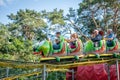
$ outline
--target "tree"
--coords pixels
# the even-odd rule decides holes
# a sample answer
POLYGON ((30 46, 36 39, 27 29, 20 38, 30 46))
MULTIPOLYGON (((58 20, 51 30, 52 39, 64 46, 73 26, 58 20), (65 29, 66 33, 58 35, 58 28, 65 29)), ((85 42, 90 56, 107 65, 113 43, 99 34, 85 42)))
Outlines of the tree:
POLYGON ((8 43, 9 34, 8 29, 4 24, 0 23, 0 53, 7 53, 8 51, 7 45, 8 43))
POLYGON ((14 31, 18 32, 17 36, 18 35, 22 34, 20 35, 25 36, 23 37, 30 40, 33 39, 34 36, 36 31, 38 30, 36 29, 40 29, 47 26, 46 22, 44 21, 40 12, 37 12, 33 10, 25 9, 27 10, 19 10, 16 15, 11 13, 12 14, 8 15, 8 18, 14 22, 9 24, 10 28, 11 31, 12 29, 12 32, 16 32, 14 31))
POLYGON ((64 25, 65 25, 65 23, 63 19, 64 15, 63 17, 63 10, 62 9, 58 10, 56 9, 58 8, 54 9, 54 10, 50 12, 46 12, 44 9, 42 12, 42 16, 43 14, 44 18, 46 18, 51 25, 57 24, 64 25))
POLYGON ((48 24, 48 26, 45 30, 47 35, 51 37, 52 37, 54 33, 58 31, 62 33, 62 35, 68 34, 69 33, 70 29, 67 27, 69 27, 67 23, 66 23, 64 19, 63 10, 62 9, 58 10, 57 8, 52 11, 48 12, 45 10, 42 11, 42 14, 46 20, 48 24), (67 31, 68 29, 69 31, 67 31))
POLYGON ((79 22, 83 24, 84 26, 85 27, 91 31, 96 28, 96 29, 100 28, 105 31, 106 31, 107 28, 112 28, 115 33, 118 34, 119 34, 117 28, 118 30, 119 24, 119 17, 117 16, 119 16, 118 12, 119 14, 119 9, 120 5, 119 7, 120 3, 119 0, 96 0, 98 1, 92 0, 83 0, 83 2, 79 4, 78 14, 79 18, 79 22))

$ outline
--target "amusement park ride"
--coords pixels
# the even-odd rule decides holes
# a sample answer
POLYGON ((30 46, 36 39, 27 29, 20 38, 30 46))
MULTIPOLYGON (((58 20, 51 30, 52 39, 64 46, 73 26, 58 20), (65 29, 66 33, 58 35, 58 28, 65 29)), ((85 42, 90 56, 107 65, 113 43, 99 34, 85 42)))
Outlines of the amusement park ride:
POLYGON ((66 41, 61 42, 60 45, 60 49, 56 50, 55 51, 52 47, 52 43, 51 42, 46 40, 39 43, 36 43, 38 44, 33 47, 35 47, 34 49, 34 53, 35 55, 39 55, 43 57, 41 57, 41 62, 50 62, 51 60, 55 60, 59 62, 63 60, 67 60, 67 59, 71 60, 74 59, 78 60, 80 58, 86 57, 86 56, 91 54, 97 57, 100 57, 100 53, 101 55, 104 54, 112 54, 114 56, 117 54, 115 53, 119 53, 120 45, 120 44, 117 39, 114 39, 112 42, 112 46, 108 46, 106 45, 106 41, 104 40, 102 40, 98 43, 101 44, 97 47, 95 47, 93 42, 90 40, 87 41, 83 47, 83 44, 81 40, 76 41, 75 46, 77 47, 73 48, 70 48, 70 47, 66 41))
MULTIPOLYGON (((88 59, 86 61, 90 62, 89 61, 94 61, 94 60, 97 61, 99 63, 99 60, 96 60, 96 58, 104 61, 105 60, 113 59, 114 62, 114 58, 116 62, 116 67, 115 68, 117 70, 117 78, 114 77, 114 78, 111 78, 111 75, 113 76, 115 74, 115 72, 111 72, 111 75, 110 74, 108 74, 109 77, 108 78, 99 78, 99 79, 96 78, 95 77, 90 77, 93 78, 92 80, 116 80, 116 79, 119 80, 120 78, 119 78, 119 63, 118 60, 120 58, 119 52, 120 52, 120 44, 119 41, 117 39, 115 39, 112 41, 112 46, 108 46, 106 45, 106 41, 105 40, 102 40, 99 42, 99 46, 95 47, 94 44, 91 40, 88 40, 83 47, 82 41, 81 40, 78 40, 75 45, 76 45, 76 47, 72 49, 70 47, 66 41, 60 43, 60 49, 59 50, 55 50, 52 48, 52 43, 49 41, 46 40, 46 41, 42 42, 42 44, 36 46, 36 49, 34 50, 35 51, 34 54, 43 56, 41 57, 41 60, 40 59, 41 63, 49 63, 49 64, 59 64, 58 62, 60 62, 60 64, 66 64, 66 63, 77 63, 77 62, 82 62, 83 60, 88 59), (116 57, 117 59, 115 59, 116 57)), ((86 73, 86 71, 85 72, 83 71, 83 67, 76 66, 76 67, 78 67, 77 70, 76 70, 75 66, 73 65, 70 67, 70 70, 71 70, 71 68, 74 69, 76 71, 76 74, 75 75, 78 76, 78 74, 80 74, 81 73, 81 75, 84 75, 84 77, 85 77, 85 74, 87 75, 86 77, 88 77, 89 75, 86 74, 90 74, 89 70, 90 70, 89 66, 88 67, 84 67, 84 69, 87 69, 88 70, 88 73, 86 73), (82 70, 83 74, 81 73, 82 70), (78 74, 77 73, 78 72, 78 74)), ((104 72, 105 68, 107 69, 109 69, 109 68, 104 67, 105 64, 102 64, 102 65, 96 65, 96 66, 94 66, 95 69, 95 67, 98 68, 97 70, 93 70, 96 71, 96 72, 91 71, 91 74, 93 72, 93 74, 100 74, 99 72, 100 70, 103 70, 103 72, 100 73, 103 73, 101 75, 104 74, 105 72, 104 72), (101 66, 102 68, 99 67, 101 66)), ((70 75, 73 75, 71 73, 68 72, 66 76, 68 76, 67 80, 74 80, 74 79, 71 79, 71 77, 69 78, 70 75)), ((85 78, 83 78, 83 76, 81 76, 81 80, 91 80, 89 77, 88 79, 85 78)), ((79 78, 75 80, 79 80, 80 77, 80 75, 79 75, 79 78)), ((107 62, 113 62, 111 60, 107 62)), ((114 69, 111 69, 111 71, 114 69)))
MULTIPOLYGON (((53 49, 52 42, 48 40, 45 40, 41 42, 35 44, 34 47, 34 54, 37 56, 41 56, 40 61, 41 62, 34 62, 30 63, 26 62, 19 64, 17 62, 9 61, 1 61, 0 59, 0 65, 4 65, 1 67, 5 67, 22 68, 27 68, 32 69, 39 68, 43 68, 43 69, 42 74, 40 71, 39 73, 44 75, 42 80, 46 80, 46 73, 47 69, 51 70, 55 69, 60 70, 58 69, 62 70, 66 69, 73 72, 72 74, 68 72, 66 73, 67 79, 68 80, 75 80, 74 76, 79 76, 78 78, 82 77, 81 78, 81 80, 91 80, 89 75, 88 76, 87 74, 90 74, 89 71, 91 70, 92 74, 100 75, 99 71, 101 70, 104 71, 100 74, 104 77, 104 76, 107 75, 106 71, 108 71, 105 69, 110 69, 103 66, 106 64, 111 64, 116 63, 116 67, 115 67, 117 74, 117 78, 111 78, 111 76, 109 76, 108 75, 108 79, 103 78, 101 79, 97 79, 97 80, 120 80, 119 75, 119 68, 120 70, 119 64, 119 60, 120 56, 119 52, 120 48, 120 44, 118 40, 116 39, 115 38, 112 42, 112 46, 108 46, 107 47, 106 42, 104 39, 99 42, 100 45, 97 47, 95 47, 93 42, 90 40, 89 40, 83 45, 82 41, 80 40, 76 41, 75 46, 77 47, 71 48, 70 48, 69 44, 65 41, 60 42, 60 49, 56 50, 53 49), (91 64, 96 64, 95 66, 91 67, 92 66, 85 66, 87 67, 82 66, 85 65, 89 65, 91 64), (89 79, 83 79, 83 78, 87 77, 89 76, 89 79), (68 77, 72 75, 72 78, 70 77, 71 78, 68 77), (80 73, 81 73, 81 75, 77 75, 80 73), (84 74, 84 76, 80 76, 84 74), (102 64, 100 65, 96 65, 99 64, 102 64), (94 69, 95 67, 96 69, 96 70, 94 69), (82 67, 81 66, 80 68, 80 64, 82 67), (84 67, 84 71, 83 68, 83 67, 84 67), (87 73, 85 72, 88 71, 87 73), (95 71, 97 72, 92 72, 95 71), (102 75, 103 74, 105 74, 105 75, 102 75), (77 71, 76 69, 77 67, 77 71), (81 71, 82 69, 82 73, 81 71), (3 64, 4 63, 6 64, 3 64), (93 69, 95 70, 92 70, 93 69)), ((8 80, 15 79, 21 76, 16 76, 18 77, 9 77, 2 80, 8 80)), ((96 80, 96 79, 94 76, 91 75, 91 78, 93 78, 93 80, 96 80)), ((113 75, 115 75, 115 72, 112 72, 113 75)), ((115 69, 112 69, 109 71, 113 70, 115 69)), ((39 74, 38 73, 34 73, 37 74, 39 74)), ((78 80, 80 79, 75 79, 78 80)), ((30 75, 32 75, 31 73, 30 75)))

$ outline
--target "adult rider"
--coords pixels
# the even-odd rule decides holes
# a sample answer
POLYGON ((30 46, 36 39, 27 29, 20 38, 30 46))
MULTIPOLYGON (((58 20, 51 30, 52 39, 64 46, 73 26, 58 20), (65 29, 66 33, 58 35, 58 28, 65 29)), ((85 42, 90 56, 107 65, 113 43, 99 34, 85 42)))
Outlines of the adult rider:
POLYGON ((55 39, 55 42, 57 43, 53 44, 53 49, 56 50, 60 49, 60 42, 63 42, 64 41, 64 37, 62 36, 60 32, 56 32, 56 35, 57 39, 55 39))
POLYGON ((66 40, 70 45, 70 48, 76 48, 76 41, 78 41, 78 34, 77 33, 73 33, 72 35, 71 33, 70 39, 66 40))
POLYGON ((107 37, 105 39, 107 42, 107 46, 111 47, 113 44, 112 40, 113 41, 115 37, 115 36, 112 30, 113 29, 108 29, 107 32, 107 37))
POLYGON ((99 47, 100 46, 99 42, 100 42, 101 39, 102 41, 102 36, 100 35, 98 30, 94 30, 92 36, 91 35, 91 39, 93 42, 95 47, 99 47))

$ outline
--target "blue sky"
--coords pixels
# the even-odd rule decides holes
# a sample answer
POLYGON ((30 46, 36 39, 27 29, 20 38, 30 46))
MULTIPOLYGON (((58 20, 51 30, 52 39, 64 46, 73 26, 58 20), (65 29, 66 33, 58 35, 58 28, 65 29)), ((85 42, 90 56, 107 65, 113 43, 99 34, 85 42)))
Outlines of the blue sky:
POLYGON ((29 9, 33 9, 37 11, 45 10, 50 11, 51 11, 56 8, 61 9, 65 10, 64 11, 64 15, 65 14, 67 13, 69 8, 72 7, 75 9, 76 9, 80 6, 77 5, 83 0, 0 0, 0 22, 4 23, 5 24, 11 21, 7 18, 6 14, 7 15, 11 13, 15 13, 20 9, 27 9, 25 8, 29 9))

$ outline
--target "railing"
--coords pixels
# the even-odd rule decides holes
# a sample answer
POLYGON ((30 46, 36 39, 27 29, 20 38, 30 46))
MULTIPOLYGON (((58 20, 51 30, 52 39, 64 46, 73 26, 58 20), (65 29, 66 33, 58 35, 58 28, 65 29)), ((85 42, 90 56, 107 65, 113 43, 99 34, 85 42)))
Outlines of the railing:
MULTIPOLYGON (((15 76, 3 78, 2 80, 10 80, 19 78, 24 76, 28 77, 27 76, 39 75, 42 74, 42 80, 46 80, 46 72, 53 71, 69 71, 68 69, 74 67, 76 67, 82 65, 87 65, 98 64, 105 63, 109 65, 110 64, 116 64, 116 66, 117 72, 116 70, 117 75, 120 75, 119 74, 119 68, 118 70, 119 66, 118 68, 119 64, 118 66, 119 62, 119 57, 113 58, 111 60, 111 56, 113 56, 113 54, 100 54, 100 57, 99 58, 95 57, 97 58, 90 58, 96 56, 94 55, 88 55, 86 56, 85 54, 85 57, 78 60, 79 61, 70 62, 72 63, 67 63, 67 60, 66 63, 60 63, 62 62, 50 64, 46 63, 30 62, 22 62, 18 61, 6 60, 0 60, 0 67, 5 67, 9 69, 10 68, 14 68, 29 69, 33 69, 37 68, 42 70, 43 71, 29 73, 27 74, 23 74, 15 76), (105 57, 102 57, 103 56, 105 57)), ((119 76, 118 76, 117 76, 118 80, 120 80, 119 76)), ((119 56, 119 54, 116 55, 119 56)), ((70 71, 72 72, 73 72, 75 71, 70 71)), ((8 76, 8 73, 7 74, 8 76)))

